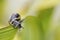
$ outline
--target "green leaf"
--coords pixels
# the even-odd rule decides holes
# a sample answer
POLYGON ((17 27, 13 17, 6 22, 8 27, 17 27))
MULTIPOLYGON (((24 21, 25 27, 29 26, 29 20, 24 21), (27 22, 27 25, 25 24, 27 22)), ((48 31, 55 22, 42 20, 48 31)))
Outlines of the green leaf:
POLYGON ((1 29, 0 30, 0 40, 12 40, 14 37, 17 31, 17 29, 12 28, 14 27, 9 26, 1 29))

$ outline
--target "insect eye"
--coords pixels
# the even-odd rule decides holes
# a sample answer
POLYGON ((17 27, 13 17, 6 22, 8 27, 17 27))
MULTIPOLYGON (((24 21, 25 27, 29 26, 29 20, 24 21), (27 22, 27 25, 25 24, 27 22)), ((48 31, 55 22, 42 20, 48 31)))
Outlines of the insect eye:
POLYGON ((17 19, 19 17, 21 16, 18 14, 16 14, 17 19))

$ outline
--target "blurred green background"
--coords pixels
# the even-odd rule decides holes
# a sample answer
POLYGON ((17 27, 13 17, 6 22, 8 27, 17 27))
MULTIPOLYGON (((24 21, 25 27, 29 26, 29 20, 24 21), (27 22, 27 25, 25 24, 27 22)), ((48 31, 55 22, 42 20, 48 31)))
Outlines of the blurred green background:
POLYGON ((60 8, 59 4, 59 0, 52 0, 54 1, 50 0, 0 0, 0 40, 60 40, 60 15, 59 8, 60 8), (20 32, 18 32, 18 29, 14 29, 11 25, 8 24, 9 17, 10 17, 12 13, 16 13, 17 11, 21 16, 22 19, 25 19, 22 24, 22 26, 25 28, 20 32))

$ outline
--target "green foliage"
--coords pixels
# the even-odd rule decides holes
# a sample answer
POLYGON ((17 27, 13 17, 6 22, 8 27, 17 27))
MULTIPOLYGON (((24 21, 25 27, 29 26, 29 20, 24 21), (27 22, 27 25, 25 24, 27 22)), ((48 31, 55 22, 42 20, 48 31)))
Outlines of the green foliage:
POLYGON ((26 17, 26 20, 24 22, 24 27, 25 27, 22 33, 23 36, 21 36, 22 38, 22 40, 46 40, 49 38, 46 39, 46 34, 48 31, 49 27, 50 19, 52 15, 53 7, 51 8, 49 8, 38 11, 37 15, 38 13, 38 16, 37 17, 31 16, 26 17))
POLYGON ((8 27, 0 29, 0 40, 13 40, 14 37, 16 33, 17 29, 12 28, 14 27, 9 26, 8 27))

